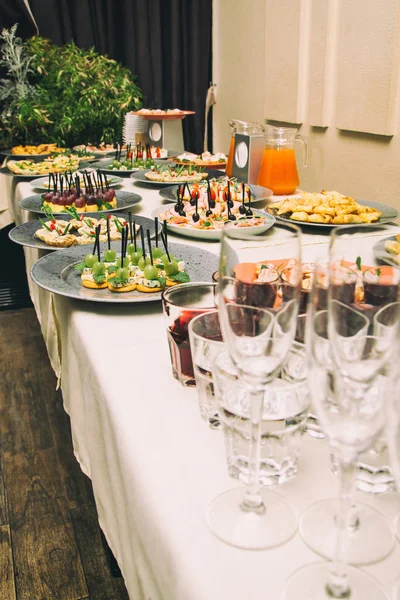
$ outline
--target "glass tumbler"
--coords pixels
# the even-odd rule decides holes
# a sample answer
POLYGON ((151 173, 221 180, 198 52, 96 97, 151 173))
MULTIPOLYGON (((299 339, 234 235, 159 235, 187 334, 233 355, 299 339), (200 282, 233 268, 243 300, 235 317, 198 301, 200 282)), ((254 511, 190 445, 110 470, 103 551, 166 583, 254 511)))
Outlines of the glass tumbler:
MULTIPOLYGON (((302 436, 305 431, 309 405, 309 398, 305 350, 304 345, 295 342, 279 375, 265 390, 261 427, 261 438, 259 478, 259 485, 268 486, 284 483, 296 475, 302 436)), ((246 385, 241 380, 237 369, 226 351, 221 351, 214 364, 213 373, 219 413, 224 432, 226 456, 229 475, 247 484, 249 483, 249 467, 251 432, 251 399, 246 385)))
POLYGON ((170 287, 163 291, 162 298, 163 310, 166 324, 173 375, 182 385, 192 387, 196 385, 192 360, 188 328, 190 321, 196 316, 215 309, 215 284, 207 283, 188 283, 170 287))
POLYGON ((220 327, 218 311, 216 310, 199 315, 190 321, 189 326, 189 335, 193 366, 198 396, 201 417, 209 424, 212 429, 219 429, 220 425, 212 371, 213 366, 219 354, 224 348, 222 335, 220 327))

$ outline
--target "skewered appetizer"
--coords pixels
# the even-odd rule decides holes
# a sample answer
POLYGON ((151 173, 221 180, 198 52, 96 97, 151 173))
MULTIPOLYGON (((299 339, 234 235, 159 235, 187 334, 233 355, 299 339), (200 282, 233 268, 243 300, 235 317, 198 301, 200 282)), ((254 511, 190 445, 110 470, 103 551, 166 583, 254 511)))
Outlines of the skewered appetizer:
POLYGON ((39 162, 35 162, 31 160, 23 160, 17 161, 11 160, 7 161, 6 165, 10 171, 18 175, 45 175, 51 173, 59 173, 69 171, 76 171, 79 166, 79 158, 75 155, 67 156, 59 155, 53 158, 39 162))
MULTIPOLYGON (((82 192, 78 178, 75 179, 75 186, 72 185, 73 181, 72 177, 66 180, 68 185, 67 189, 63 189, 64 182, 62 178, 59 182, 53 177, 53 192, 49 191, 42 195, 42 209, 51 209, 54 213, 67 212, 67 208, 74 208, 78 212, 94 212, 116 208, 117 204, 116 193, 114 189, 109 188, 109 185, 106 179, 104 186, 101 172, 98 173, 99 178, 96 183, 96 188, 93 184, 90 174, 82 174, 86 182, 85 193, 82 192), (60 187, 58 191, 58 184, 60 187)), ((50 177, 49 179, 49 188, 50 186, 50 177)))
POLYGON ((163 165, 160 167, 153 167, 150 171, 145 174, 145 177, 151 181, 158 182, 182 183, 187 182, 198 182, 208 177, 208 173, 204 172, 201 172, 194 167, 190 166, 187 167, 184 165, 180 167, 171 167, 167 165, 163 165))
POLYGON ((339 192, 322 190, 322 193, 313 193, 303 192, 300 197, 282 199, 281 201, 268 205, 268 212, 276 216, 280 216, 295 221, 299 221, 311 223, 319 223, 336 225, 345 224, 370 223, 378 221, 382 213, 375 208, 360 205, 355 199, 341 194, 339 192))
POLYGON ((113 151, 115 147, 111 144, 100 143, 99 145, 93 145, 91 144, 74 146, 73 150, 76 151, 80 151, 85 150, 87 153, 100 152, 108 153, 113 151))
MULTIPOLYGON (((87 217, 83 214, 78 214, 75 210, 70 210, 69 213, 74 217, 69 222, 61 219, 55 219, 54 215, 51 211, 47 211, 48 221, 39 218, 39 222, 43 226, 35 232, 34 236, 52 247, 57 247, 61 248, 76 245, 85 245, 93 243, 96 233, 96 228, 100 225, 100 242, 107 242, 107 229, 109 229, 110 241, 116 241, 122 239, 122 231, 126 226, 127 222, 116 215, 108 215, 98 219, 91 217, 87 217), (79 235, 73 235, 75 231, 79 235)), ((139 230, 139 226, 135 226, 133 230, 135 236, 139 230)))
POLYGON ((230 226, 241 227, 252 227, 266 224, 266 217, 261 214, 255 214, 251 208, 251 191, 242 183, 242 202, 232 200, 230 184, 228 179, 228 185, 221 200, 220 194, 213 196, 211 184, 208 188, 207 199, 201 199, 199 188, 195 186, 188 192, 189 201, 184 201, 185 191, 184 185, 178 188, 178 202, 164 213, 160 215, 160 219, 168 224, 184 228, 190 228, 206 230, 216 230, 224 228, 230 222, 230 226))
POLYGON ((49 191, 56 191, 60 189, 62 184, 63 189, 67 189, 68 185, 72 186, 76 185, 76 178, 79 177, 79 185, 82 190, 86 190, 86 185, 88 184, 88 180, 90 179, 94 188, 99 188, 102 186, 108 188, 112 185, 120 181, 120 179, 115 177, 109 177, 99 169, 86 169, 83 171, 76 171, 73 176, 72 172, 59 173, 55 173, 53 178, 49 176, 48 180, 40 183, 41 187, 45 188, 49 191), (70 182, 72 177, 72 182, 70 182))
POLYGON ((142 293, 159 293, 166 287, 188 282, 191 278, 185 271, 184 261, 173 256, 169 251, 165 229, 161 236, 164 245, 165 253, 158 245, 158 224, 156 220, 156 245, 152 247, 149 230, 147 233, 147 250, 143 231, 141 227, 141 250, 137 244, 136 238, 131 232, 136 230, 135 223, 130 219, 122 231, 121 242, 121 251, 119 257, 110 246, 109 228, 107 231, 108 247, 104 255, 104 261, 100 260, 99 248, 100 236, 100 224, 95 229, 95 245, 92 253, 85 256, 84 260, 74 267, 81 272, 82 285, 95 289, 103 289, 107 287, 111 292, 122 293, 136 290, 142 293), (129 233, 131 241, 128 245, 129 233))

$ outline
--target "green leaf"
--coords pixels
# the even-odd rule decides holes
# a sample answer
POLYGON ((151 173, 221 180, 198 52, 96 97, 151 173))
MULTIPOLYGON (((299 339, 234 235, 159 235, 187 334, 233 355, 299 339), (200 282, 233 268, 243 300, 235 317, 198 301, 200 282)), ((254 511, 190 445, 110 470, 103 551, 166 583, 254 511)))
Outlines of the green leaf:
POLYGON ((156 279, 159 281, 160 285, 159 287, 165 287, 166 283, 166 278, 162 276, 160 276, 156 279))
POLYGON ((359 270, 361 270, 361 258, 359 255, 356 259, 356 263, 358 271, 359 270))
POLYGON ((190 279, 189 275, 185 272, 177 271, 179 272, 174 275, 168 276, 168 278, 174 281, 182 283, 186 283, 190 281, 190 279))
POLYGON ((50 232, 51 232, 51 230, 49 226, 41 219, 39 217, 39 222, 40 222, 42 226, 50 232))
POLYGON ((106 281, 106 274, 97 274, 99 275, 93 274, 93 280, 97 283, 104 283, 102 282, 106 281))
POLYGON ((85 262, 81 262, 81 263, 75 265, 74 268, 74 269, 79 271, 82 272, 83 272, 83 271, 86 267, 85 262))

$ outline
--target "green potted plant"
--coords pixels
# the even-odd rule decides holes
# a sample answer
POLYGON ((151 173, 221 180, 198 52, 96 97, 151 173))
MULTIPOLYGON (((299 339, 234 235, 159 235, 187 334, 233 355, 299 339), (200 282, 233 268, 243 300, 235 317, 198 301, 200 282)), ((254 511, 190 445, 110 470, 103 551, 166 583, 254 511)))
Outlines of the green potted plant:
POLYGON ((93 49, 85 50, 77 47, 73 42, 60 47, 39 35, 24 42, 16 36, 16 24, 9 30, 3 29, 0 35, 2 42, 0 64, 6 71, 7 77, 0 81, 0 143, 3 148, 16 143, 29 143, 56 142, 61 145, 70 147, 77 144, 120 141, 124 116, 129 110, 137 110, 141 105, 143 95, 129 69, 109 58, 98 54, 93 49))

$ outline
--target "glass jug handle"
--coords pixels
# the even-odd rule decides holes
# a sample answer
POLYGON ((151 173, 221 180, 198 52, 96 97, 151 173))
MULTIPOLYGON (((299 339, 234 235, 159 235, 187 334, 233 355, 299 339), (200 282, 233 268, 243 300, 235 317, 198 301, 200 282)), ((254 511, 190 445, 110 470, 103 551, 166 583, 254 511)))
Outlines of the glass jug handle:
POLYGON ((299 135, 301 134, 296 134, 295 139, 296 140, 301 142, 303 146, 303 166, 306 167, 307 167, 308 161, 308 150, 307 143, 303 136, 299 135))

